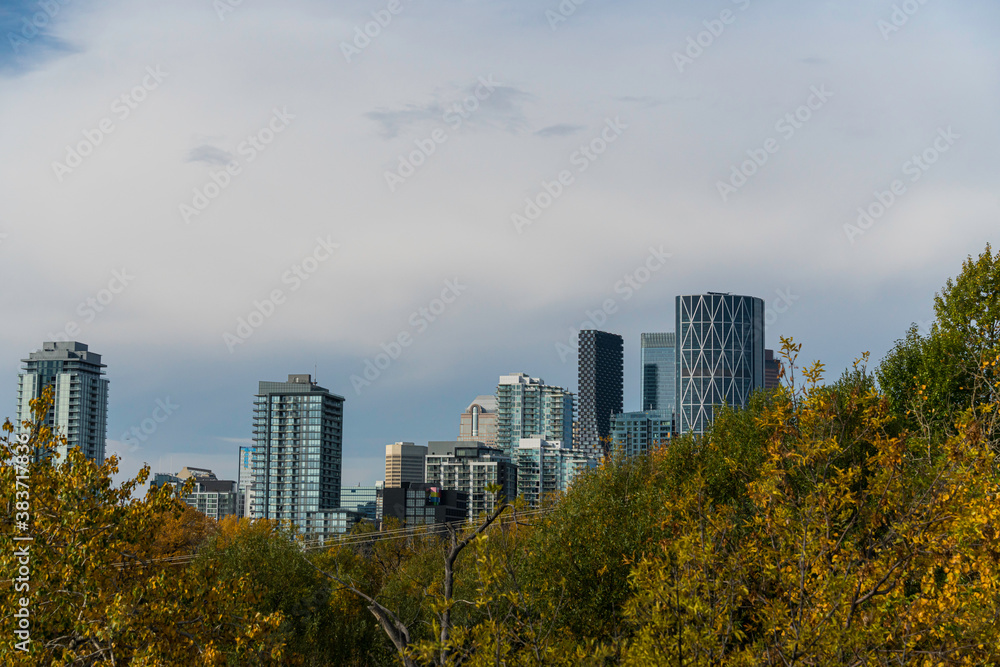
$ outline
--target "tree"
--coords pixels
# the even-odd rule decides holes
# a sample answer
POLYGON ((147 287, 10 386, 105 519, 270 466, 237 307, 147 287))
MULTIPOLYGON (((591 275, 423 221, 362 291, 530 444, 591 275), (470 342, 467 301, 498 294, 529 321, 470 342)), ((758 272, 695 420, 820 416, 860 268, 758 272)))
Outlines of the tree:
POLYGON ((6 435, 0 442, 0 502, 5 507, 0 545, 0 572, 13 573, 25 566, 30 571, 16 587, 9 579, 0 590, 4 620, 12 638, 17 610, 27 607, 30 638, 23 652, 6 640, 0 650, 7 664, 41 665, 156 664, 220 664, 219 645, 236 645, 245 664, 261 663, 282 657, 283 649, 273 633, 281 617, 255 614, 244 604, 245 578, 224 589, 213 586, 213 579, 195 575, 187 568, 150 558, 149 540, 162 518, 178 510, 170 489, 149 492, 144 500, 133 500, 133 492, 148 476, 148 467, 117 488, 112 481, 118 463, 113 456, 101 465, 85 458, 78 448, 71 448, 63 461, 55 449, 61 440, 44 424, 53 399, 50 387, 32 404, 33 419, 22 424, 26 437, 12 436, 15 428, 9 421, 2 426, 6 435), (15 552, 14 537, 31 539, 16 542, 19 552, 15 552))
MULTIPOLYGON (((754 417, 769 435, 759 476, 745 485, 746 514, 731 503, 714 501, 708 494, 707 471, 699 470, 673 492, 662 512, 669 529, 656 554, 642 560, 634 570, 627 611, 636 628, 636 640, 626 649, 625 664, 847 664, 985 664, 997 661, 996 636, 1000 595, 1000 543, 994 522, 1000 517, 1000 486, 995 471, 994 444, 985 437, 997 412, 997 403, 978 404, 958 418, 955 434, 943 439, 890 429, 894 419, 887 400, 875 391, 861 360, 853 373, 832 387, 822 385, 818 366, 805 370, 806 387, 780 390, 774 402, 760 406, 754 417)), ((711 442, 723 452, 738 444, 722 438, 711 442)), ((799 349, 785 340, 786 356, 799 349)))
MULTIPOLYGON (((337 610, 328 581, 317 573, 304 550, 304 543, 291 525, 263 519, 253 521, 230 516, 220 522, 219 530, 199 552, 191 567, 194 576, 203 576, 224 590, 245 580, 245 597, 256 614, 281 619, 274 629, 289 658, 306 665, 324 665, 337 656, 339 665, 349 662, 351 651, 338 643, 350 635, 342 630, 349 622, 336 616, 337 610)), ((240 655, 231 648, 226 652, 234 659, 240 655)))
POLYGON ((142 553, 145 558, 156 559, 191 555, 219 530, 216 521, 176 498, 169 510, 160 515, 154 525, 152 538, 148 543, 148 548, 142 553))
POLYGON ((416 642, 409 626, 395 613, 371 595, 358 588, 355 583, 338 572, 329 572, 316 567, 324 575, 363 600, 395 647, 402 662, 408 667, 415 667, 419 661, 442 666, 457 664, 454 656, 463 650, 468 634, 455 629, 452 614, 456 601, 454 594, 456 565, 459 556, 474 540, 485 532, 509 507, 509 503, 501 502, 476 528, 463 534, 452 524, 443 524, 448 535, 447 546, 444 553, 444 568, 441 592, 432 599, 431 606, 434 634, 433 639, 416 642))
POLYGON ((955 419, 972 405, 988 403, 996 399, 996 369, 991 365, 985 373, 981 369, 1000 352, 1000 251, 994 256, 989 244, 979 258, 968 257, 956 279, 949 279, 934 299, 935 319, 927 336, 921 336, 915 324, 885 358, 877 372, 879 384, 895 412, 910 428, 922 428, 925 434, 934 431, 943 436, 955 432, 955 419))

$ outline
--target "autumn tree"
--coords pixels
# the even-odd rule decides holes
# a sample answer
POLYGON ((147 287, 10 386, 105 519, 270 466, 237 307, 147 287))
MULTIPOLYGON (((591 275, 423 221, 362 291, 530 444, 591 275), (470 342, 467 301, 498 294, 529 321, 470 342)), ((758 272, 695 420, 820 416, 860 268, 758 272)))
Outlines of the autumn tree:
MULTIPOLYGON (((855 372, 833 387, 823 385, 819 366, 805 370, 806 387, 785 389, 753 416, 768 435, 759 475, 745 485, 743 503, 719 502, 708 494, 710 470, 698 469, 671 496, 662 509, 666 534, 656 554, 642 560, 634 569, 628 615, 636 627, 636 639, 626 651, 625 664, 986 664, 996 662, 997 603, 1000 598, 999 545, 995 522, 1000 516, 1000 494, 992 445, 984 436, 997 411, 996 403, 978 404, 957 419, 956 434, 937 439, 896 428, 889 402, 874 389, 861 359, 855 372)), ((704 444, 725 451, 737 444, 720 437, 704 444)), ((786 340, 783 348, 792 365, 798 347, 786 340)), ((980 380, 988 371, 975 371, 980 380)))
POLYGON ((996 399, 996 373, 992 364, 984 373, 983 369, 1000 351, 1000 252, 993 256, 991 246, 987 245, 985 251, 977 258, 968 257, 956 279, 949 279, 934 299, 935 318, 927 335, 921 335, 914 324, 882 362, 877 372, 879 384, 894 411, 912 428, 942 435, 955 432, 954 418, 972 405, 988 403, 996 399))
POLYGON ((4 424, 5 437, 0 442, 0 502, 3 506, 0 569, 6 579, 0 589, 6 637, 14 638, 14 611, 23 597, 29 601, 30 640, 24 652, 5 639, 0 652, 6 665, 185 664, 223 664, 219 646, 236 646, 244 664, 261 664, 282 657, 282 648, 273 631, 282 618, 254 613, 245 596, 248 575, 224 590, 215 587, 213 577, 193 576, 191 569, 150 557, 149 542, 164 518, 178 509, 170 488, 149 492, 143 500, 133 500, 134 490, 148 478, 148 466, 135 477, 116 487, 111 478, 118 470, 114 456, 100 465, 85 458, 78 448, 70 448, 64 460, 58 454, 59 437, 44 423, 52 401, 51 388, 39 399, 32 401, 33 419, 22 424, 24 443, 10 422, 4 424), (14 537, 31 539, 16 543, 28 548, 29 589, 16 590, 12 578, 20 566, 14 551, 14 537))
POLYGON ((175 497, 175 500, 165 512, 159 516, 152 533, 146 543, 146 550, 142 552, 144 558, 157 559, 193 555, 218 529, 217 522, 175 497))

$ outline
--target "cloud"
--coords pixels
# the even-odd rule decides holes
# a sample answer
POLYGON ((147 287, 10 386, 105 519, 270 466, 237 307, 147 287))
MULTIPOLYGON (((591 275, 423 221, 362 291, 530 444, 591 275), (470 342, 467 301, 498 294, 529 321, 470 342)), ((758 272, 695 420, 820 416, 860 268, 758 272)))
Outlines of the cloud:
POLYGON ((227 165, 235 159, 232 153, 210 145, 205 144, 192 149, 186 158, 184 162, 202 162, 210 165, 221 166, 227 165))
POLYGON ((364 117, 375 122, 380 126, 379 132, 385 139, 392 139, 415 128, 453 123, 455 118, 461 118, 463 127, 490 128, 516 133, 529 126, 523 106, 535 98, 531 94, 516 87, 496 82, 492 76, 481 78, 473 84, 453 90, 448 94, 436 93, 431 101, 421 104, 408 104, 398 109, 381 108, 364 113, 364 117))
POLYGON ((538 130, 534 134, 540 137, 555 137, 570 136, 576 134, 585 129, 585 126, 569 124, 555 124, 538 130))
MULTIPOLYGON (((239 445, 216 437, 250 433, 256 383, 323 366, 322 386, 347 397, 344 425, 345 482, 381 479, 385 443, 455 438, 458 415, 476 395, 492 392, 499 375, 516 368, 572 388, 576 375, 554 348, 610 297, 621 307, 605 326, 626 338, 626 407, 638 406, 638 333, 672 329, 674 295, 716 289, 767 296, 789 285, 802 299, 767 332, 793 336, 833 369, 846 368, 862 349, 879 358, 913 321, 933 317, 931 295, 996 233, 997 91, 990 29, 1000 9, 929 5, 886 45, 874 23, 886 13, 858 0, 843 3, 861 22, 829 20, 829 3, 774 5, 760 21, 734 24, 683 76, 651 76, 650 66, 682 43, 710 14, 674 3, 610 5, 597 42, 586 21, 553 37, 535 3, 414 3, 348 67, 337 46, 371 15, 310 0, 243 4, 222 23, 206 0, 159 3, 61 1, 65 9, 50 33, 80 46, 74 58, 50 57, 29 76, 5 75, 0 134, 1 283, 33 285, 31 290, 0 290, 0 310, 18 326, 0 329, 0 377, 16 377, 20 359, 73 324, 76 338, 103 355, 112 384, 108 434, 121 434, 149 415, 155 400, 168 395, 185 407, 122 465, 133 474, 147 458, 161 471, 198 464, 232 480, 239 445), (965 138, 852 246, 842 228, 901 174, 901 164, 950 124, 965 138), (594 138, 617 114, 629 128, 519 236, 510 218, 575 165, 569 140, 594 138), (383 173, 439 127, 451 138, 393 195, 383 173), (781 149, 724 205, 716 188, 771 136, 782 138, 781 149), (633 274, 654 243, 676 254, 670 266, 625 302, 615 285, 633 274), (297 119, 247 165, 235 145, 265 127, 275 106, 287 105, 297 119), (837 95, 787 142, 773 127, 824 82, 837 95), (124 120, 109 104, 142 82, 145 68, 161 64, 171 78, 124 120), (108 116, 116 128, 61 182, 52 171, 108 116), (406 332, 414 341, 358 396, 350 381, 406 332), (494 91, 453 131, 443 114, 469 98, 492 70, 494 91), (208 176, 230 149, 244 168, 223 188, 208 176), (443 280, 458 277, 470 293, 437 315, 443 280), (137 279, 108 305, 101 301, 113 272, 125 269, 137 279), (541 140, 535 131, 573 122, 588 128, 574 138, 541 140), (343 246, 317 269, 311 255, 319 237, 343 246), (209 204, 186 225, 178 208, 197 199, 209 204), (231 354, 224 339, 251 327, 253 333, 231 354), (811 68, 798 59, 820 54, 831 64, 811 68), (663 25, 674 25, 666 48, 663 25)), ((12 410, 17 385, 0 381, 0 403, 12 410)), ((0 3, 15 26, 10 7, 38 8, 35 0, 0 3)), ((0 50, 13 53, 2 32, 0 50)))
MULTIPOLYGON (((487 101, 483 103, 484 111, 482 122, 512 132, 523 129, 528 125, 523 110, 523 106, 534 98, 530 93, 514 87, 500 85, 487 101)), ((478 122, 474 115, 472 123, 478 122)))
POLYGON ((404 109, 394 110, 382 109, 365 113, 365 117, 376 122, 381 126, 380 133, 384 138, 394 138, 408 127, 432 121, 442 121, 444 110, 437 102, 421 106, 415 105, 407 105, 404 109))

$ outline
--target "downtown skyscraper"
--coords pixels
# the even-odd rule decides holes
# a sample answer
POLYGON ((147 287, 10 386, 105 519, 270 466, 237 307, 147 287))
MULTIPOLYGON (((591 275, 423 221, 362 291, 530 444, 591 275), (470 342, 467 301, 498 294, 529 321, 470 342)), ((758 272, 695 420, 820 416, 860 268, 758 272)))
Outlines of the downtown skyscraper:
POLYGON ((676 333, 645 333, 641 335, 640 354, 641 380, 640 390, 641 398, 641 411, 656 411, 671 418, 676 408, 676 333))
POLYGON ((753 391, 764 387, 764 302, 760 298, 711 292, 706 294, 676 297, 677 369, 677 433, 703 433, 713 419, 715 406, 746 407, 753 391))
POLYGON ((54 387, 54 403, 46 418, 46 425, 55 429, 58 435, 65 436, 67 444, 58 446, 56 450, 64 461, 68 448, 79 447, 86 457, 100 464, 104 462, 106 444, 109 382, 103 375, 105 366, 101 360, 101 355, 91 352, 86 344, 69 340, 68 342, 44 342, 42 349, 30 353, 19 376, 17 414, 19 429, 21 421, 32 419, 30 401, 40 397, 47 386, 54 387))
POLYGON ((313 382, 310 375, 289 375, 287 382, 260 382, 254 409, 253 483, 251 489, 251 517, 258 518, 288 520, 300 526, 308 526, 316 514, 340 507, 343 415, 344 398, 333 394, 313 382))
POLYGON ((497 400, 495 396, 489 395, 479 395, 460 416, 459 440, 466 441, 477 441, 491 447, 496 444, 497 400))
POLYGON ((574 449, 583 450, 589 457, 600 459, 605 455, 611 433, 611 417, 623 411, 623 338, 615 334, 586 329, 580 331, 578 339, 578 422, 577 437, 573 444, 574 449))

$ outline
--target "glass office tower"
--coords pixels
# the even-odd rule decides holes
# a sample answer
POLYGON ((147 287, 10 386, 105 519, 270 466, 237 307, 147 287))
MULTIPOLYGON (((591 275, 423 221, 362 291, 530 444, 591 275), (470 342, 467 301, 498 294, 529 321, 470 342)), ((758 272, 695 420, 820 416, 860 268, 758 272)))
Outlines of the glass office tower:
POLYGON ((774 351, 769 349, 765 349, 765 373, 764 388, 767 390, 774 390, 779 388, 782 369, 782 363, 780 359, 776 359, 774 355, 774 351))
POLYGON ((641 371, 641 411, 658 411, 670 417, 675 412, 676 383, 676 335, 672 333, 645 333, 641 335, 640 359, 641 371))
POLYGON ((254 410, 254 439, 251 514, 253 518, 288 520, 304 527, 314 520, 313 514, 340 507, 343 410, 344 398, 333 394, 311 381, 311 375, 289 375, 287 382, 260 382, 254 410))
POLYGON ((761 298, 709 292, 705 295, 676 296, 677 369, 677 432, 703 433, 712 420, 715 406, 745 407, 753 391, 764 386, 764 304, 761 298))

